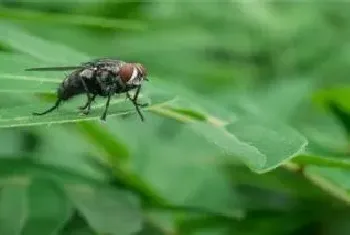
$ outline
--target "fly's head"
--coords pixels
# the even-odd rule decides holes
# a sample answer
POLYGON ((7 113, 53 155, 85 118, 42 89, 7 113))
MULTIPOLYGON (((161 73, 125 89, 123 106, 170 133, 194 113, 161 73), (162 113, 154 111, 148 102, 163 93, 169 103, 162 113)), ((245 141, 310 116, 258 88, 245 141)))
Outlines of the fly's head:
POLYGON ((147 81, 148 81, 148 76, 146 68, 140 63, 126 63, 122 65, 119 71, 119 75, 122 81, 126 84, 130 85, 134 85, 138 86, 141 85, 144 80, 147 81))

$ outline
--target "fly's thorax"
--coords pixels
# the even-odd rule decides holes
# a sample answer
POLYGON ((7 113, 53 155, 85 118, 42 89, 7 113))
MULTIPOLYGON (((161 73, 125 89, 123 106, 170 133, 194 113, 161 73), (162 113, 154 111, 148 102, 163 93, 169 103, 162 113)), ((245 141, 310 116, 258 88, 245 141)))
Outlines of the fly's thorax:
POLYGON ((79 74, 79 76, 83 77, 81 78, 92 79, 94 76, 95 69, 93 68, 85 68, 87 69, 83 69, 79 74))

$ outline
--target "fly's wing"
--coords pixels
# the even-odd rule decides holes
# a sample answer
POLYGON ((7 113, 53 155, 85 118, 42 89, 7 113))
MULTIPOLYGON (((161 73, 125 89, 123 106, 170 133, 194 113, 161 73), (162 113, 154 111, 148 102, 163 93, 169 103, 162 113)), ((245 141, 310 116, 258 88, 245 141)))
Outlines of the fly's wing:
POLYGON ((122 62, 122 61, 117 59, 111 58, 99 58, 91 61, 85 62, 84 62, 77 66, 68 66, 48 67, 44 67, 30 68, 24 70, 26 71, 62 71, 73 70, 82 69, 90 67, 102 67, 119 66, 122 62))
POLYGON ((63 66, 61 67, 44 67, 30 68, 24 70, 26 71, 61 71, 74 70, 84 68, 84 66, 63 66))
POLYGON ((85 66, 89 66, 101 68, 112 67, 118 67, 124 62, 118 59, 110 58, 99 58, 94 60, 93 60, 89 62, 84 63, 81 65, 85 66))

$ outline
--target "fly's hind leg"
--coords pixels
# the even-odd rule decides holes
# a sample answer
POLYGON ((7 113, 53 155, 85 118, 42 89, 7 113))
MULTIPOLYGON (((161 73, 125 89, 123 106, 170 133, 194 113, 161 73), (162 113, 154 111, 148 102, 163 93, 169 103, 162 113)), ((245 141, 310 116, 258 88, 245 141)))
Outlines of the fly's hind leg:
POLYGON ((61 99, 57 99, 54 105, 49 109, 45 111, 39 113, 37 112, 33 112, 32 114, 37 116, 42 115, 44 115, 53 111, 58 108, 58 107, 62 100, 61 99))
POLYGON ((81 77, 80 77, 82 84, 87 95, 87 99, 86 103, 82 106, 79 106, 78 109, 84 112, 81 112, 86 115, 90 112, 91 104, 91 102, 95 100, 96 95, 94 93, 92 96, 92 98, 89 90, 83 78, 81 77))
POLYGON ((96 94, 93 94, 92 97, 89 95, 87 96, 87 100, 85 104, 83 106, 79 106, 79 109, 84 112, 81 112, 86 115, 89 114, 91 107, 91 103, 95 100, 96 96, 96 94))

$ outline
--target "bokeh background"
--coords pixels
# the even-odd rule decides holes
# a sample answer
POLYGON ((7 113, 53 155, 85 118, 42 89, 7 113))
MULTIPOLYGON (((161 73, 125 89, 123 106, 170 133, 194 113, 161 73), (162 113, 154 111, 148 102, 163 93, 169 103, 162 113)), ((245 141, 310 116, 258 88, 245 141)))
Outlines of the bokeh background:
POLYGON ((345 2, 310 1, 184 1, 158 0, 136 1, 90 0, 60 1, 29 1, 1 0, 0 8, 0 234, 57 235, 84 234, 155 235, 297 235, 301 234, 340 235, 350 234, 350 185, 349 134, 350 14, 350 4, 345 2), (142 99, 150 103, 150 107, 143 111, 147 122, 141 122, 123 95, 115 98, 106 123, 98 122, 105 100, 99 99, 89 116, 81 116, 75 108, 85 100, 84 96, 75 98, 50 115, 32 118, 31 112, 46 109, 54 101, 56 88, 65 76, 64 72, 24 72, 29 67, 74 65, 100 57, 110 57, 141 62, 147 67, 150 81, 142 89, 142 99))

